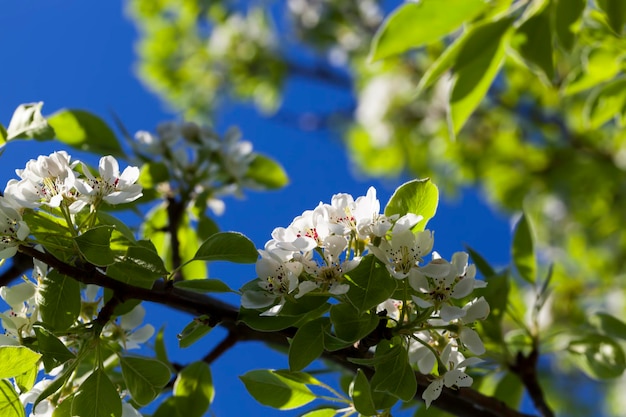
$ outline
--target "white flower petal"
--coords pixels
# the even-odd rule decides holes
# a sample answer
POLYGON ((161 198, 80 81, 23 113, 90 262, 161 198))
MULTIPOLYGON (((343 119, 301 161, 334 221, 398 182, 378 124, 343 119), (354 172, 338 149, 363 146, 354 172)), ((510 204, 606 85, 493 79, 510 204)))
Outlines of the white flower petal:
POLYGON ((424 399, 427 409, 432 402, 437 399, 440 395, 444 384, 442 378, 437 378, 426 388, 422 395, 422 399, 424 399))

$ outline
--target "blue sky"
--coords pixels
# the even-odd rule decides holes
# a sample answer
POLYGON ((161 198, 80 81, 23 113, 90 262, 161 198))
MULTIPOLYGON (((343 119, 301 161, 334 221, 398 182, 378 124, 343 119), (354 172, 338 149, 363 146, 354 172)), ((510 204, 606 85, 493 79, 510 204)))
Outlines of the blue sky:
MULTIPOLYGON (((22 0, 3 2, 0 18, 0 49, 3 63, 0 72, 0 122, 7 126, 14 109, 21 103, 44 101, 44 114, 50 114, 64 107, 86 109, 112 123, 111 110, 120 116, 129 131, 153 130, 158 122, 176 118, 156 96, 149 91, 134 74, 134 44, 137 34, 131 21, 124 17, 122 1, 22 0)), ((266 119, 250 106, 228 105, 216 118, 216 129, 223 133, 229 125, 239 125, 246 139, 252 141, 257 151, 270 155, 282 163, 291 177, 291 184, 282 190, 268 193, 248 192, 244 200, 228 199, 225 214, 216 220, 222 229, 241 231, 262 247, 274 227, 288 225, 295 216, 340 192, 363 195, 370 185, 376 186, 383 207, 397 185, 410 178, 382 182, 360 173, 352 166, 337 134, 326 131, 304 132, 271 118, 266 119)), ((497 266, 509 261, 510 226, 507 216, 492 211, 474 190, 466 190, 453 199, 442 198, 437 215, 428 228, 435 230, 435 249, 445 257, 469 244, 497 266)), ((257 344, 248 343, 236 346, 212 366, 217 393, 212 416, 245 415, 254 411, 266 416, 285 416, 299 413, 282 413, 260 408, 246 393, 237 376, 249 370, 264 367, 287 368, 286 356, 257 344)), ((224 335, 217 329, 201 342, 185 351, 177 349, 175 336, 192 317, 149 305, 149 319, 157 328, 165 324, 171 357, 181 362, 201 358, 211 346, 224 335)), ((54 143, 15 142, 8 145, 0 163, 0 185, 14 177, 14 169, 23 167, 27 160, 60 148, 54 143)), ((286 102, 290 109, 303 110, 319 109, 321 103, 334 101, 336 92, 296 80, 288 84, 286 102)), ((236 288, 254 277, 254 266, 236 267, 224 264, 212 266, 211 273, 236 288)), ((344 94, 340 100, 351 99, 344 94)))

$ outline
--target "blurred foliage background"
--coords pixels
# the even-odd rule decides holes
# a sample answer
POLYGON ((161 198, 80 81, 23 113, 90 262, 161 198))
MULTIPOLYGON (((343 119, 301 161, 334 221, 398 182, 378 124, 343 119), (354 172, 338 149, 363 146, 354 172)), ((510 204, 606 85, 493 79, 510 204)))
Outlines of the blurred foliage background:
MULTIPOLYGON (((355 165, 367 175, 387 177, 431 177, 448 196, 466 185, 479 187, 494 205, 514 213, 524 209, 533 221, 542 265, 554 264, 551 282, 552 298, 543 311, 543 352, 559 351, 559 334, 584 332, 590 312, 601 309, 624 318, 626 238, 623 228, 626 218, 626 79, 624 75, 626 4, 623 0, 446 0, 446 16, 424 13, 430 3, 366 0, 247 0, 128 0, 128 11, 140 32, 137 69, 144 82, 182 116, 209 123, 224 104, 236 102, 253 103, 263 113, 306 129, 329 127, 339 133, 355 165), (281 103, 294 78, 304 78, 353 95, 350 108, 339 108, 329 100, 328 111, 297 114, 281 103)), ((589 415, 590 411, 569 394, 580 373, 547 386, 554 407, 568 415, 589 415)), ((619 392, 619 384, 598 388, 597 402, 608 401, 608 409, 621 410, 620 395, 602 395, 619 392)), ((570 373, 569 365, 553 355, 545 377, 556 370, 570 373)), ((524 311, 524 291, 513 288, 510 301, 524 311)))

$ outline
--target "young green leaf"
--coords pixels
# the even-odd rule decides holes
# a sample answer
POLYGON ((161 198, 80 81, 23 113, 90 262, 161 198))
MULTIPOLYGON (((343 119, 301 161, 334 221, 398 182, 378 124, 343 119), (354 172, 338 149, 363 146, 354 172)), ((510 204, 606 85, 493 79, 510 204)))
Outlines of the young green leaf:
POLYGON ((267 189, 278 189, 284 187, 289 183, 289 179, 283 167, 277 162, 266 156, 257 153, 249 166, 246 178, 248 178, 267 189))
POLYGON ((370 54, 370 59, 374 61, 404 52, 436 41, 457 29, 465 22, 471 20, 486 8, 487 4, 484 0, 452 0, 444 2, 437 0, 423 0, 418 3, 408 2, 401 5, 387 17, 375 35, 370 54))
POLYGON ((315 400, 317 397, 304 383, 300 383, 293 380, 277 374, 270 370, 254 370, 247 373, 240 377, 249 393, 260 403, 281 410, 289 410, 301 407, 315 400))
POLYGON ((290 345, 288 357, 290 370, 295 371, 299 371, 303 369, 322 354, 324 350, 324 328, 328 322, 328 318, 320 318, 304 324, 297 331, 290 345))
POLYGON ((97 266, 107 266, 113 264, 115 261, 115 257, 110 244, 113 227, 104 225, 105 226, 99 226, 88 230, 84 233, 74 239, 81 253, 87 261, 97 266))
POLYGON ((465 244, 465 248, 469 254, 478 271, 482 274, 485 279, 490 277, 496 274, 495 270, 491 266, 480 254, 469 246, 465 244))
POLYGON ((586 125, 592 129, 597 129, 612 119, 616 117, 620 118, 626 106, 626 78, 621 77, 609 82, 590 94, 585 105, 583 116, 586 125))
POLYGON ((522 278, 530 283, 534 283, 536 279, 537 267, 534 249, 532 226, 527 215, 523 214, 517 224, 513 237, 512 254, 513 262, 522 278))
POLYGON ((28 139, 32 138, 37 139, 52 139, 55 133, 41 113, 43 102, 22 104, 16 109, 6 130, 6 141, 25 138, 28 139))
POLYGON ((387 216, 397 215, 402 216, 408 213, 411 213, 422 216, 422 220, 414 227, 414 231, 421 231, 425 229, 427 223, 435 214, 437 209, 439 197, 438 190, 429 178, 419 179, 406 182, 397 188, 391 197, 384 210, 384 214, 387 216))
POLYGON ((226 261, 238 263, 254 263, 258 257, 258 253, 253 242, 244 235, 236 232, 220 232, 214 234, 204 241, 194 256, 193 260, 212 261, 226 261))
POLYGON ((338 409, 326 408, 321 408, 323 409, 319 409, 311 411, 301 415, 300 417, 333 417, 342 413, 337 410, 338 409))
POLYGON ((162 390, 169 381, 170 377, 170 370, 165 364, 158 360, 141 357, 121 356, 120 361, 121 369, 125 384, 133 399, 136 403, 143 406, 149 404, 162 390))
POLYGON ((117 138, 108 125, 100 118, 86 111, 73 109, 64 109, 55 113, 49 117, 48 121, 54 130, 58 140, 77 149, 97 154, 110 155, 119 157, 123 157, 124 153, 121 148, 117 138))
POLYGON ((185 348, 190 346, 199 340, 211 331, 213 327, 209 323, 209 316, 203 315, 193 319, 190 323, 186 325, 184 329, 177 335, 179 342, 179 348, 185 348))
POLYGON ((151 288, 154 281, 164 276, 168 273, 161 258, 155 251, 142 246, 129 246, 124 257, 111 265, 107 269, 107 274, 116 280, 140 287, 151 288))
POLYGON ((25 411, 18 394, 10 381, 4 379, 0 379, 0 414, 4 417, 25 417, 25 411))
POLYGON ((80 286, 78 282, 67 276, 61 274, 55 270, 51 270, 40 282, 39 287, 36 297, 37 304, 39 305, 42 321, 47 324, 50 328, 60 331, 66 330, 74 324, 80 313, 81 309, 81 303, 80 286))
POLYGON ((356 410, 363 416, 372 416, 377 415, 377 413, 372 396, 371 389, 369 382, 361 369, 358 369, 349 390, 349 394, 353 401, 356 410))
POLYGON ((42 355, 24 346, 0 346, 0 378, 12 378, 30 371, 33 368, 37 368, 37 363, 42 355))
POLYGON ((115 387, 103 370, 98 369, 93 372, 79 387, 73 399, 71 410, 73 416, 108 417, 122 417, 122 406, 120 397, 115 387))
POLYGON ((173 393, 176 400, 176 409, 181 416, 188 417, 201 417, 205 414, 214 398, 214 387, 212 381, 211 373, 208 365, 203 362, 195 362, 185 367, 179 374, 174 384, 173 393))
POLYGON ((376 306, 390 297, 396 289, 398 280, 392 277, 382 263, 381 263, 372 255, 367 255, 355 269, 349 272, 348 276, 352 283, 346 297, 361 314, 376 306))

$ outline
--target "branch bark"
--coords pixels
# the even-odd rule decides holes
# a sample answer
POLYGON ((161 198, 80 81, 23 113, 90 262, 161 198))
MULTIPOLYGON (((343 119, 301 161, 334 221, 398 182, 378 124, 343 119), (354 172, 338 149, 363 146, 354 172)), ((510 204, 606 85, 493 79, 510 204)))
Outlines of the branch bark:
MULTIPOLYGON (((93 284, 113 290, 121 302, 132 299, 154 302, 193 315, 207 315, 219 322, 229 332, 229 336, 221 344, 225 349, 241 341, 260 341, 268 344, 288 346, 289 340, 295 335, 296 327, 274 332, 261 332, 248 327, 242 322, 238 321, 238 308, 215 298, 165 285, 162 281, 156 281, 152 289, 137 287, 115 280, 94 267, 80 267, 66 264, 48 253, 40 252, 29 246, 20 246, 20 252, 45 263, 59 272, 85 284, 93 284)), ((486 396, 471 388, 463 388, 456 390, 444 387, 440 397, 433 403, 436 407, 460 417, 534 417, 510 408, 496 398, 486 396)), ((368 353, 353 347, 323 354, 324 359, 334 362, 353 372, 360 368, 371 377, 373 369, 351 363, 348 358, 366 358, 368 353)), ((421 395, 431 381, 428 376, 415 372, 418 388, 414 398, 421 402, 421 395)), ((222 352, 211 354, 212 361, 222 352)))

